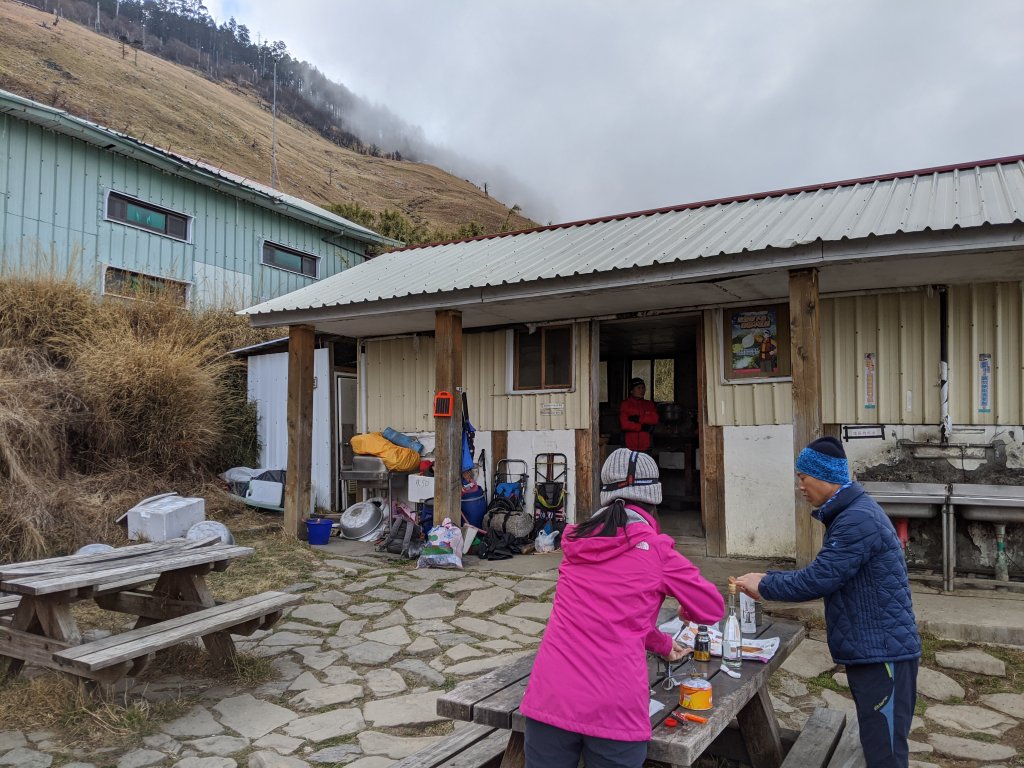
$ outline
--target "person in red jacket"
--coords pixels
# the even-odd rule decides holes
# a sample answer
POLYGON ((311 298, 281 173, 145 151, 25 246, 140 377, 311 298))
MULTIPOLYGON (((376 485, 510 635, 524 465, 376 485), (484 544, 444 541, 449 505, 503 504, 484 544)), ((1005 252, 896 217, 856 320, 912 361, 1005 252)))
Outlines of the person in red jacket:
POLYGON ((626 447, 634 451, 649 452, 652 445, 651 433, 659 420, 658 412, 653 402, 645 399, 646 385, 642 378, 634 378, 630 381, 629 390, 630 396, 621 403, 619 414, 620 426, 623 432, 626 447))

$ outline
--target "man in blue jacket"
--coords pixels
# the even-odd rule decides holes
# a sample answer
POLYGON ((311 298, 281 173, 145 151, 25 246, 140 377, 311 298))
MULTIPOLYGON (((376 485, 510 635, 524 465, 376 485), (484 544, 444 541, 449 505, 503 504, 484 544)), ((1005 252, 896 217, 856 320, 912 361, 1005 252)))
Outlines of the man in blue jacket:
POLYGON ((812 515, 826 526, 823 547, 813 562, 801 570, 746 574, 736 580, 741 591, 756 599, 799 601, 824 598, 828 645, 834 662, 844 664, 858 715, 861 742, 869 768, 905 768, 908 764, 908 738, 916 701, 916 680, 921 647, 912 606, 906 566, 900 542, 886 514, 859 484, 850 480, 846 454, 837 438, 826 437, 811 442, 799 455, 795 464, 801 494, 814 508, 812 515))

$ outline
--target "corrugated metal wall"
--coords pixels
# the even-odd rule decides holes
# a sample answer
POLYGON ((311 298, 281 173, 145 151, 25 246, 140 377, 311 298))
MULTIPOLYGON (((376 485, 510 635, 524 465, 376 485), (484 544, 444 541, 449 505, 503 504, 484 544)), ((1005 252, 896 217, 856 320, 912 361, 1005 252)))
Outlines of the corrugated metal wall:
POLYGON ((101 264, 192 283, 194 301, 227 301, 240 307, 278 296, 309 284, 313 279, 260 264, 262 240, 266 239, 319 256, 321 277, 329 276, 361 260, 362 246, 346 239, 342 248, 322 241, 328 232, 195 183, 171 176, 152 167, 5 115, 0 117, 0 242, 3 265, 8 270, 69 274, 84 283, 101 288, 101 264), (112 189, 192 217, 190 244, 104 219, 105 193, 112 189))
MULTIPOLYGON (((472 421, 479 430, 554 430, 590 428, 589 370, 590 350, 589 322, 574 324, 574 387, 572 391, 535 394, 508 394, 509 332, 466 333, 463 337, 463 385, 468 393, 472 421)), ((368 429, 378 431, 388 426, 401 430, 416 431, 433 430, 432 403, 434 388, 434 339, 428 336, 366 341, 366 366, 368 429)))
POLYGON ((951 366, 950 383, 951 414, 955 424, 995 425, 1024 424, 1024 318, 1021 313, 1024 302, 1024 283, 987 283, 951 287, 949 298, 950 331, 949 344, 951 366), (980 360, 981 355, 991 355, 991 371, 988 383, 988 412, 984 414, 980 360))

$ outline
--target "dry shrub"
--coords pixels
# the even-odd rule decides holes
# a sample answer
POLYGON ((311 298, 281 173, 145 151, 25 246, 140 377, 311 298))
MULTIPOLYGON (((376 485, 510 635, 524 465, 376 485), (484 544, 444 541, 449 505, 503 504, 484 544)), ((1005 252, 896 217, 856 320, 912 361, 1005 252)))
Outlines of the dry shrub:
POLYGON ((41 347, 63 359, 64 353, 59 340, 69 338, 69 331, 87 324, 97 314, 98 306, 93 293, 68 278, 34 277, 0 278, 0 347, 41 347))
POLYGON ((220 380, 232 363, 221 356, 209 340, 197 340, 173 326, 141 335, 117 323, 100 323, 83 334, 69 369, 75 393, 86 409, 86 428, 82 438, 91 464, 101 466, 109 462, 127 460, 147 466, 192 471, 215 449, 222 435, 220 380))
POLYGON ((66 373, 48 360, 40 351, 22 348, 0 348, 0 480, 26 485, 34 477, 52 477, 59 474, 64 462, 68 427, 75 421, 78 409, 66 389, 66 373))

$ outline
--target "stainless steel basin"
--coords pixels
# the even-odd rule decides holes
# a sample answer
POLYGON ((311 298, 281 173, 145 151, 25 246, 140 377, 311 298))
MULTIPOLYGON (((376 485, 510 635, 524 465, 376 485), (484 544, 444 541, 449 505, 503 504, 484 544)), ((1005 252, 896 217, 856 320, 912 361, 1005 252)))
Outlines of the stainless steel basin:
POLYGON ((946 497, 947 488, 944 484, 936 483, 886 482, 869 482, 861 483, 865 489, 879 504, 890 518, 906 518, 925 519, 934 517, 939 514, 946 497))
POLYGON ((1000 523, 1024 523, 1024 486, 1009 486, 962 484, 953 484, 950 501, 957 513, 967 520, 1000 523))

